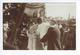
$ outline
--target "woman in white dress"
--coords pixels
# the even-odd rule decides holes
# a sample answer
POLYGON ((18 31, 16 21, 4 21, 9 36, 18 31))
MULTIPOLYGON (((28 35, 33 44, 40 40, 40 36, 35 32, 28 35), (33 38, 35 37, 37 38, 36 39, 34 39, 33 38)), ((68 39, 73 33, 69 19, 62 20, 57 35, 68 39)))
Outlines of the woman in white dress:
POLYGON ((37 27, 38 29, 38 24, 36 24, 34 23, 30 28, 28 32, 27 31, 29 39, 28 44, 28 49, 31 50, 41 50, 42 49, 41 44, 39 40, 41 40, 38 38, 40 37, 36 35, 37 27))

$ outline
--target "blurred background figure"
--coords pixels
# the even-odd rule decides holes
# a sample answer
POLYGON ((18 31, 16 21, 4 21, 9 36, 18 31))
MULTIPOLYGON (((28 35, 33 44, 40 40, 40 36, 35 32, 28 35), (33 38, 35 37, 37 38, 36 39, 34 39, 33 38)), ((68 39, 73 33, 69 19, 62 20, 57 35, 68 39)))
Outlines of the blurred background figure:
POLYGON ((76 34, 75 32, 76 32, 75 24, 75 20, 74 19, 70 19, 68 22, 68 26, 66 27, 68 27, 68 31, 66 32, 64 36, 64 40, 65 48, 63 49, 68 50, 75 50, 76 48, 76 36, 75 38, 76 34))
POLYGON ((17 36, 16 40, 17 38, 16 42, 18 42, 16 44, 18 48, 18 49, 23 50, 28 50, 28 38, 29 40, 27 32, 27 27, 25 23, 23 22, 17 33, 17 36))

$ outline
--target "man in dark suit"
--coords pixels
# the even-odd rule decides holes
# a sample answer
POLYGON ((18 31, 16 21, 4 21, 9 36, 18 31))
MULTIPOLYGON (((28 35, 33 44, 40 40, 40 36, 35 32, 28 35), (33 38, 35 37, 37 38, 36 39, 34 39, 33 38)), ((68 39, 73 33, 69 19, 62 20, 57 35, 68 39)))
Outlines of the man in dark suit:
MULTIPOLYGON (((58 42, 58 36, 57 32, 54 27, 49 27, 48 31, 47 32, 44 36, 40 41, 43 42, 47 42, 48 46, 47 49, 50 50, 55 50, 55 45, 59 50, 60 48, 60 46, 58 42)), ((51 25, 53 23, 54 26, 55 22, 53 21, 51 21, 51 25)))

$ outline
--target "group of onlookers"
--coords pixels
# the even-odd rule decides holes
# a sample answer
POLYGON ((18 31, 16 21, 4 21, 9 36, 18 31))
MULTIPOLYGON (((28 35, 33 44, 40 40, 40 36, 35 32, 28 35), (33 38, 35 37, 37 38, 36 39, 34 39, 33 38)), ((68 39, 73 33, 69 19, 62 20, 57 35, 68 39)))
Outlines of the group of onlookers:
MULTIPOLYGON (((42 20, 41 18, 37 18, 36 22, 32 22, 32 23, 28 29, 27 27, 27 23, 23 22, 19 28, 15 29, 14 30, 15 26, 15 24, 12 20, 12 22, 8 22, 5 24, 4 25, 4 49, 13 49, 28 50, 46 50, 44 49, 49 50, 72 50, 76 49, 76 35, 75 31, 76 27, 75 29, 76 26, 74 24, 66 23, 68 24, 62 23, 64 24, 58 24, 56 21, 56 20, 51 19, 47 21, 42 20), (8 28, 5 28, 6 27, 8 28), (7 43, 9 44, 6 44, 7 43)), ((70 22, 72 22, 71 20, 70 22)))

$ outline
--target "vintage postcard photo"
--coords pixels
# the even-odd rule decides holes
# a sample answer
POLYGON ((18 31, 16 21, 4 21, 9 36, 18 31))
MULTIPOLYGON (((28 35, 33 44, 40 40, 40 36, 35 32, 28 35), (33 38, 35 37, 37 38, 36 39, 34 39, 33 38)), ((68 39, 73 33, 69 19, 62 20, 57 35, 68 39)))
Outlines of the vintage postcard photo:
POLYGON ((72 2, 52 2, 46 3, 47 2, 43 3, 3 3, 3 50, 76 50, 76 3, 72 2))

